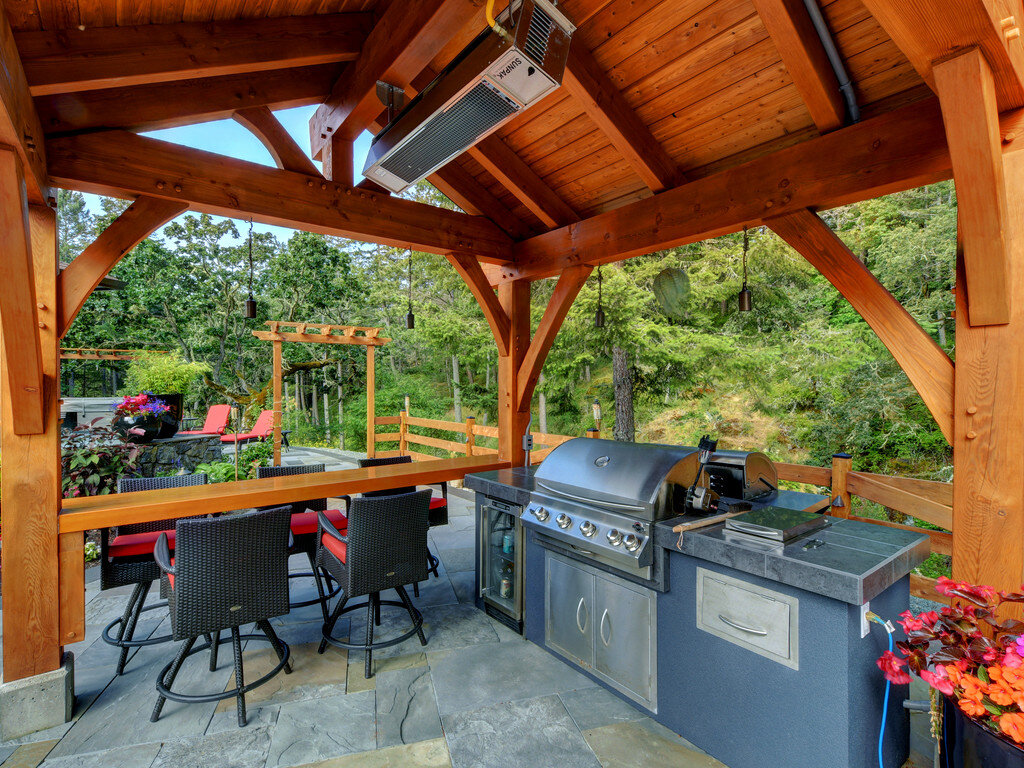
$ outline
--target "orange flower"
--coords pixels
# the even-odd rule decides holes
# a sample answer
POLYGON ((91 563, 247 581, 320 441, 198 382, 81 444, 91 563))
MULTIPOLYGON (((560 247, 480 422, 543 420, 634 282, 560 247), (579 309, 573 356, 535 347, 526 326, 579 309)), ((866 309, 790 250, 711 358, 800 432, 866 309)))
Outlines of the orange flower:
POLYGON ((1001 706, 1009 706, 1014 703, 1013 690, 1002 681, 998 681, 986 686, 985 692, 994 703, 1001 706))
POLYGON ((963 689, 962 698, 971 701, 980 705, 984 695, 986 684, 973 675, 963 675, 960 683, 963 689))
POLYGON ((980 702, 976 702, 970 699, 962 698, 957 703, 961 710, 967 715, 971 717, 980 717, 986 714, 987 710, 985 708, 980 702))
POLYGON ((956 665, 951 664, 945 665, 945 669, 949 678, 953 683, 955 685, 960 685, 963 675, 963 674, 956 665))
POLYGON ((1003 679, 1013 688, 1018 691, 1024 691, 1024 669, 1020 668, 1013 668, 1004 666, 1000 668, 1000 673, 1003 679))
POLYGON ((1002 732, 1018 743, 1024 743, 1024 714, 1010 713, 999 715, 999 727, 1002 732))
POLYGON ((1016 669, 994 665, 987 668, 988 674, 992 682, 985 689, 985 693, 991 698, 993 702, 1001 706, 1007 706, 1016 705, 1024 711, 1024 690, 1019 687, 1024 681, 1024 677, 1018 674, 1016 669))

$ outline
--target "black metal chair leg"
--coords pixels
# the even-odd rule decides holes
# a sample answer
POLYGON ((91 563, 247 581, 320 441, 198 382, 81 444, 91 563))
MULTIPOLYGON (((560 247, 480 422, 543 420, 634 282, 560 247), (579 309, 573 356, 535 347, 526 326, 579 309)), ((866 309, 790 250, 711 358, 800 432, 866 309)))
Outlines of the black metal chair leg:
MULTIPOLYGON (((147 582, 136 586, 141 588, 139 596, 133 607, 132 613, 120 639, 129 641, 133 639, 134 633, 143 607, 146 599, 151 588, 152 582, 147 582)), ((127 662, 130 649, 128 646, 122 646, 120 652, 116 672, 117 675, 122 675, 127 662)))
POLYGON ((209 669, 211 672, 216 671, 218 660, 218 651, 220 639, 220 631, 208 636, 208 640, 211 644, 209 669))
POLYGON ((287 675, 293 671, 289 661, 285 661, 287 657, 285 644, 280 639, 273 628, 272 624, 267 620, 263 620, 256 623, 256 626, 264 632, 278 656, 280 661, 284 663, 284 670, 287 675))
POLYGON ((327 622, 324 625, 322 631, 323 638, 318 648, 318 654, 322 654, 325 652, 328 642, 326 638, 331 635, 348 599, 347 597, 342 597, 339 601, 327 622))
POLYGON ((379 593, 374 593, 368 596, 367 607, 366 632, 366 639, 365 662, 364 676, 367 680, 372 677, 372 647, 373 639, 375 607, 379 598, 379 593))
POLYGON ((374 624, 379 627, 381 624, 381 614, 379 597, 379 593, 375 593, 378 595, 378 599, 374 601, 374 624))
POLYGON ((419 582, 414 582, 413 584, 414 594, 416 597, 420 597, 419 586, 419 582))
POLYGON ((124 639, 125 630, 131 617, 134 613, 134 608, 143 589, 143 583, 136 583, 127 602, 118 628, 117 639, 119 642, 124 639))
POLYGON ((422 646, 426 646, 427 642, 422 627, 422 617, 412 603, 404 587, 400 586, 395 589, 407 610, 416 627, 418 637, 422 646))
MULTIPOLYGON (((165 688, 170 688, 181 666, 195 642, 197 638, 192 637, 182 643, 171 667, 167 672, 162 681, 165 688)), ((163 695, 158 695, 157 701, 152 712, 150 720, 155 723, 159 717, 163 706, 166 700, 163 695)))
POLYGON ((330 616, 328 616, 327 603, 325 593, 323 577, 319 568, 317 566, 314 552, 307 552, 314 578, 315 583, 318 593, 319 600, 325 624, 330 616))
POLYGON ((237 693, 236 697, 237 715, 239 727, 243 727, 247 724, 244 688, 244 681, 241 642, 239 630, 237 626, 231 628, 234 657, 235 679, 237 693))

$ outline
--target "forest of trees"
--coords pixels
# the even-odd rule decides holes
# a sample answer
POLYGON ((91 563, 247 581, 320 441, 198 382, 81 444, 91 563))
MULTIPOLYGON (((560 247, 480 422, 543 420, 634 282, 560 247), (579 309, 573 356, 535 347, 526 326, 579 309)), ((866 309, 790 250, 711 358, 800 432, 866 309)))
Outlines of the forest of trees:
MULTIPOLYGON (((742 279, 742 234, 730 235, 601 268, 605 327, 594 327, 599 290, 596 270, 582 290, 550 352, 534 404, 536 430, 579 435, 592 424, 591 405, 596 398, 603 406, 604 426, 619 438, 692 444, 705 432, 720 438, 722 447, 760 449, 776 460, 826 464, 834 451, 852 453, 855 468, 941 480, 951 480, 951 450, 897 364, 846 301, 806 262, 768 230, 750 231, 749 275, 754 311, 738 313, 736 298, 742 279), (689 278, 689 297, 681 317, 668 318, 651 291, 654 278, 667 267, 681 267, 689 278)), ((209 366, 207 381, 190 394, 192 410, 201 414, 205 403, 264 392, 270 377, 270 348, 250 334, 271 319, 381 326, 394 341, 378 352, 377 415, 396 415, 408 393, 414 415, 495 421, 497 354, 488 326, 468 289, 442 256, 418 253, 406 251, 297 232, 285 242, 256 232, 252 250, 258 319, 245 321, 242 308, 249 291, 248 223, 188 214, 136 248, 111 273, 127 284, 123 290, 99 292, 90 298, 64 341, 66 346, 164 349, 209 366), (416 319, 414 331, 404 327, 410 299, 416 319)), ((952 183, 940 184, 826 212, 823 217, 920 323, 952 354, 956 204, 952 183)), ((286 363, 321 362, 289 380, 291 404, 286 419, 297 442, 338 441, 337 396, 343 393, 345 448, 362 449, 365 439, 364 359, 359 348, 285 345, 286 363), (323 396, 329 401, 330 425, 324 423, 323 396), (302 409, 295 409, 296 384, 300 385, 302 409)), ((102 213, 91 214, 81 194, 59 193, 61 259, 70 262, 128 203, 104 199, 102 213)), ((124 364, 69 360, 64 366, 64 395, 107 395, 124 384, 124 364)), ((533 321, 538 322, 555 282, 533 284, 533 321)), ((449 205, 433 188, 419 187, 416 195, 449 205)))

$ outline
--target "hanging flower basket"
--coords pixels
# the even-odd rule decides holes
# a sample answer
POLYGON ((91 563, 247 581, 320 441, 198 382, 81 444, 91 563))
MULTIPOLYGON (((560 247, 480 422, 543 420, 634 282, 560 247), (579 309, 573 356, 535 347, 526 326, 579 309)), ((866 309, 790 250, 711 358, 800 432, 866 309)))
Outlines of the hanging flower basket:
POLYGON ((997 766, 1001 768, 1024 768, 1024 749, 994 733, 963 713, 950 699, 943 699, 943 719, 940 768, 986 768, 997 766))
POLYGON ((163 418, 170 413, 170 408, 165 401, 148 392, 144 392, 134 396, 126 396, 113 409, 115 413, 112 426, 125 437, 128 442, 137 443, 150 443, 159 436, 164 423, 163 418))

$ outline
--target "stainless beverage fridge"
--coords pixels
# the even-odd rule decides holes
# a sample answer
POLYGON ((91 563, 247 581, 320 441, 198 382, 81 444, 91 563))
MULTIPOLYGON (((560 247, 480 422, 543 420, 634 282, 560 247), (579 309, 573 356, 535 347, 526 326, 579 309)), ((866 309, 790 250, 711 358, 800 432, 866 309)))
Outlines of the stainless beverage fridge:
POLYGON ((522 507, 500 500, 477 494, 476 501, 477 524, 476 569, 477 606, 521 635, 523 627, 523 532, 520 522, 522 507))

